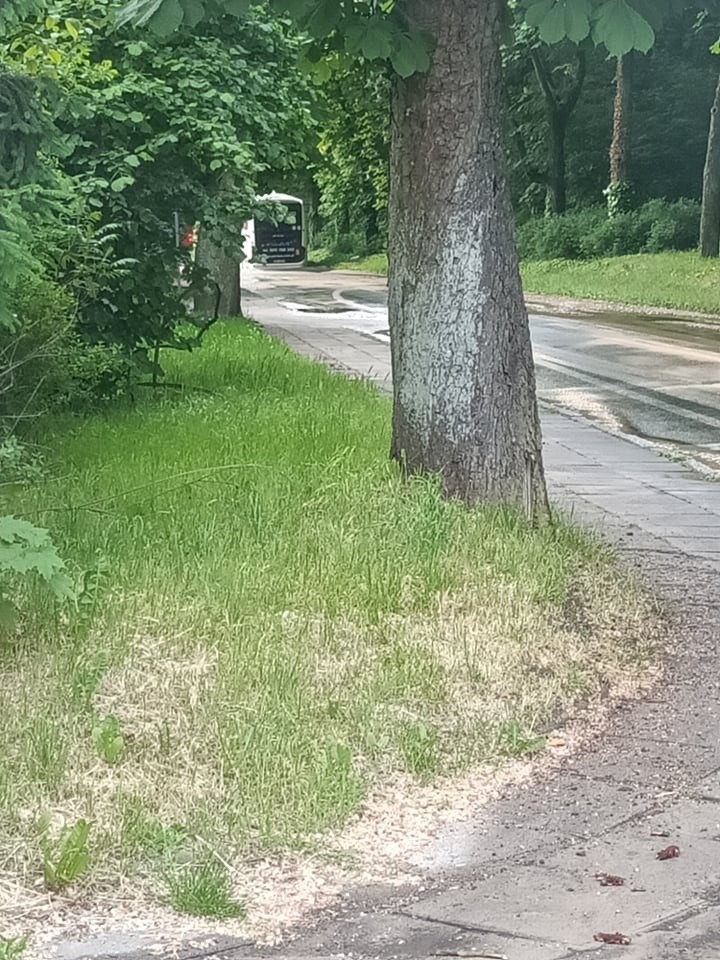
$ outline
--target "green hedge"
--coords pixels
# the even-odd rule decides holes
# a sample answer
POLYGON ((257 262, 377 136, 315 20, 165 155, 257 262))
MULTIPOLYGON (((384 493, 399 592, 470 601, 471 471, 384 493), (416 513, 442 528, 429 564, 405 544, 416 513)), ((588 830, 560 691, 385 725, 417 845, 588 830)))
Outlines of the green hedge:
POLYGON ((635 210, 609 219, 605 207, 598 207, 560 215, 531 219, 520 225, 517 232, 518 247, 521 258, 528 260, 542 260, 565 259, 578 260, 643 253, 658 253, 671 250, 689 250, 697 247, 700 221, 700 206, 696 201, 682 200, 675 202, 652 200, 635 210))

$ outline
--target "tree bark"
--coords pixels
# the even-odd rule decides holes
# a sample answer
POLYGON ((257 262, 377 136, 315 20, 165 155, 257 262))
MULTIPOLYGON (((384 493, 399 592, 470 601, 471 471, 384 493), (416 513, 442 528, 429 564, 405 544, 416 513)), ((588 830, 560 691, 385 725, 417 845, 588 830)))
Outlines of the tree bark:
POLYGON ((547 64, 538 48, 534 47, 529 51, 538 82, 544 99, 549 125, 548 160, 548 171, 546 181, 548 212, 555 214, 563 214, 567 208, 567 178, 566 145, 568 124, 578 102, 586 78, 587 64, 585 51, 581 49, 577 51, 577 74, 565 91, 558 90, 554 84, 547 64))
POLYGON ((615 79, 615 93, 612 137, 609 156, 610 162, 610 187, 609 192, 610 212, 620 212, 613 209, 613 203, 621 208, 628 205, 629 197, 632 121, 634 56, 631 52, 617 59, 615 79), (625 187, 625 196, 622 195, 625 187))
POLYGON ((719 77, 711 113, 703 180, 702 210, 700 232, 700 254, 706 258, 717 258, 720 254, 720 77, 719 77))
POLYGON ((207 270, 210 278, 206 291, 194 295, 194 305, 196 312, 213 317, 217 306, 218 316, 235 317, 241 315, 240 267, 238 259, 227 255, 222 249, 207 238, 201 229, 198 240, 196 255, 196 263, 207 270), (218 305, 218 286, 220 297, 218 305))
POLYGON ((445 495, 473 503, 481 501, 522 505, 531 516, 547 508, 531 343, 514 242, 514 226, 502 137, 503 97, 499 48, 501 0, 404 0, 405 11, 413 23, 437 39, 430 71, 395 81, 393 95, 389 245, 390 258, 389 307, 394 390, 392 455, 411 473, 432 472, 440 475, 445 495))

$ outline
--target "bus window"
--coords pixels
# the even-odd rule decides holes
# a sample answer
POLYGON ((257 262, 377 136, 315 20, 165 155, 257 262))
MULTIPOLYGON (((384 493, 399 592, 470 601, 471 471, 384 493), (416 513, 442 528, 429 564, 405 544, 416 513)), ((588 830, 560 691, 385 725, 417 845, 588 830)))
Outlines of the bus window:
POLYGON ((284 221, 276 224, 256 218, 254 222, 254 242, 253 259, 262 258, 263 262, 270 264, 302 264, 305 259, 305 250, 303 242, 303 201, 292 199, 277 201, 285 204, 288 214, 284 221))

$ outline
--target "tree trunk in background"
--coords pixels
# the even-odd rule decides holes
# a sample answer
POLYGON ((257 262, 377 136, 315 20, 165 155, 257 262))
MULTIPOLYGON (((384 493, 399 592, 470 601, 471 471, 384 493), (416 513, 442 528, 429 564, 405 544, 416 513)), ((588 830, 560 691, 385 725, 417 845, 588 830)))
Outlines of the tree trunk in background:
POLYGON ((703 181, 703 191, 700 236, 700 251, 702 257, 713 258, 720 256, 720 77, 719 77, 711 114, 703 181))
POLYGON ((548 161, 548 171, 546 180, 547 200, 547 212, 554 214, 563 214, 567 207, 567 179, 566 146, 568 124, 576 107, 585 81, 587 70, 587 61, 585 51, 580 48, 577 53, 577 75, 565 91, 560 90, 554 85, 551 72, 539 48, 535 47, 530 49, 530 56, 544 100, 549 126, 548 161))
POLYGON ((631 207, 630 196, 630 174, 633 86, 633 74, 634 56, 632 52, 617 59, 615 79, 615 95, 612 139, 610 149, 610 182, 608 190, 608 209, 610 215, 623 212, 631 207))
POLYGON ((445 494, 471 503, 482 501, 523 505, 530 516, 547 509, 532 351, 514 241, 514 225, 502 138, 503 97, 499 51, 501 0, 403 0, 410 21, 436 38, 437 44, 430 71, 395 81, 393 96, 389 245, 390 260, 389 307, 394 389, 392 454, 410 473, 437 472, 441 477, 445 494))
POLYGON ((201 230, 199 236, 196 254, 196 264, 208 270, 210 277, 207 290, 194 296, 195 311, 208 316, 214 316, 217 304, 217 285, 220 289, 220 298, 218 310, 218 316, 239 316, 241 312, 240 269, 238 259, 229 256, 220 248, 206 238, 201 230))
POLYGON ((565 213, 567 208, 567 184, 566 151, 567 118, 558 112, 550 120, 550 143, 547 188, 547 205, 551 213, 556 214, 565 213))

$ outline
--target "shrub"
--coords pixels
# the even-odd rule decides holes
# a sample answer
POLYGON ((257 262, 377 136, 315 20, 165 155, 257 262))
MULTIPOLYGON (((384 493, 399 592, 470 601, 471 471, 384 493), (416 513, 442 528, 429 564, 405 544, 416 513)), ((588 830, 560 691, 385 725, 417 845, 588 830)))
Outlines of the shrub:
POLYGON ((129 374, 129 363, 119 348, 84 342, 75 328, 72 299, 60 286, 40 276, 26 276, 17 282, 11 293, 12 323, 0 329, 0 439, 10 436, 18 426, 36 417, 52 407, 80 408, 101 398, 121 392, 129 374))
POLYGON ((657 199, 648 202, 632 212, 620 213, 609 219, 605 208, 599 207, 556 216, 532 218, 519 226, 517 239, 520 256, 527 260, 588 259, 644 253, 657 253, 669 250, 687 250, 695 247, 699 233, 700 207, 695 201, 683 200, 673 202, 657 199))

